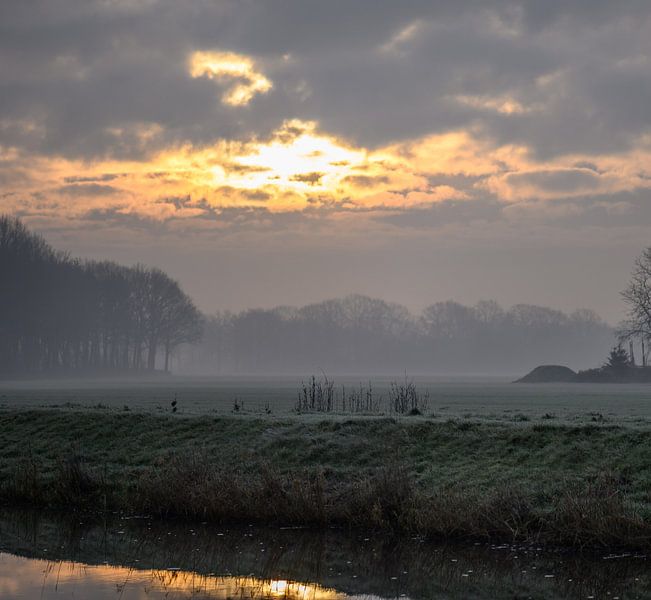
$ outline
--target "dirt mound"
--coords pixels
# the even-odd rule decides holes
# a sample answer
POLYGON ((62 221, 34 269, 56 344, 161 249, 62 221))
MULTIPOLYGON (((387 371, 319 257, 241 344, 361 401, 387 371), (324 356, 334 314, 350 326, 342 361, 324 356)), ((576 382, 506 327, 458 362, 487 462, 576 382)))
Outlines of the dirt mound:
POLYGON ((543 365, 537 367, 520 379, 517 380, 516 383, 542 383, 565 382, 573 382, 577 380, 577 374, 571 369, 567 367, 559 365, 543 365))

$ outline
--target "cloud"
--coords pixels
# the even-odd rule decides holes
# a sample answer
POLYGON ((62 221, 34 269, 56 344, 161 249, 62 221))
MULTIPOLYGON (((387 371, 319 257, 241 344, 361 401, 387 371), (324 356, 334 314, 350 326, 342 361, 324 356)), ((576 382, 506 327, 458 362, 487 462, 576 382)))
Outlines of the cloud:
POLYGON ((221 81, 235 81, 227 89, 222 96, 222 103, 232 106, 246 106, 258 94, 266 94, 272 87, 272 82, 256 69, 254 63, 249 57, 231 52, 214 52, 198 51, 191 54, 189 61, 189 69, 191 77, 196 78, 204 77, 221 81))
MULTIPOLYGON (((582 194, 599 189, 602 185, 601 176, 590 169, 570 168, 548 169, 507 174, 502 180, 504 187, 501 194, 506 198, 526 198, 531 197, 566 196, 582 194)), ((497 185, 493 188, 499 190, 501 186, 497 185)))
POLYGON ((498 222, 501 218, 502 205, 495 201, 486 202, 482 201, 467 202, 449 201, 430 204, 430 206, 422 207, 412 210, 399 212, 387 215, 381 215, 376 218, 380 221, 402 228, 431 230, 444 227, 452 224, 468 226, 477 222, 485 224, 498 222))
POLYGON ((313 172, 304 173, 293 175, 290 178, 291 181, 301 182, 313 186, 320 184, 322 179, 325 175, 325 172, 321 172, 311 171, 313 172))
POLYGON ((183 231, 189 247, 209 238, 252 232, 246 243, 253 249, 260 240, 296 238, 297 252, 316 243, 328 248, 328 233, 351 234, 350 256, 371 252, 383 237, 397 236, 409 247, 413 235, 440 245, 466 246, 544 243, 556 238, 577 245, 606 237, 627 244, 644 239, 649 222, 647 206, 651 184, 651 11, 649 0, 415 0, 404 3, 387 0, 269 2, 144 0, 30 1, 8 0, 0 4, 0 208, 23 216, 43 229, 110 226, 112 235, 131 230, 159 235, 183 231))
POLYGON ((484 111, 494 111, 498 113, 507 115, 518 114, 522 114, 534 110, 534 108, 526 107, 518 101, 508 96, 495 96, 497 97, 485 96, 457 95, 454 100, 464 105, 484 111))
POLYGON ((383 0, 290 3, 282 0, 256 3, 152 0, 137 2, 74 1, 25 3, 9 0, 0 6, 0 117, 10 122, 30 125, 2 130, 3 141, 32 151, 69 157, 139 157, 179 143, 210 144, 221 138, 238 139, 267 135, 288 120, 316 121, 329 133, 370 150, 419 137, 473 127, 499 145, 522 145, 546 160, 561 155, 628 151, 649 128, 651 100, 650 54, 651 8, 646 0, 624 0, 616 2, 577 0, 538 2, 531 0, 415 0, 407 5, 383 0), (135 127, 159 127, 158 133, 146 140, 127 133, 135 127), (246 119, 233 119, 233 108, 247 106, 246 119), (216 85, 224 101, 215 103, 216 85))
POLYGON ((422 22, 418 21, 414 21, 401 28, 386 42, 379 47, 382 52, 391 53, 402 54, 410 41, 414 39, 422 28, 422 22))
POLYGON ((351 175, 343 178, 342 183, 351 185, 356 188, 367 188, 385 185, 389 183, 389 177, 385 175, 378 175, 374 176, 364 175, 351 175))
POLYGON ((93 176, 70 176, 64 177, 64 181, 71 184, 78 183, 90 183, 105 182, 112 181, 122 176, 120 174, 110 173, 106 173, 93 176))
MULTIPOLYGON (((534 158, 525 146, 497 146, 479 135, 463 130, 425 137, 372 150, 356 146, 322 131, 316 123, 293 120, 288 121, 264 138, 254 137, 246 141, 222 140, 212 145, 169 148, 142 160, 105 159, 88 162, 30 154, 16 150, 5 153, 0 161, 0 176, 10 194, 4 202, 13 210, 78 219, 86 210, 113 211, 162 221, 188 219, 229 208, 265 210, 271 213, 303 213, 307 223, 319 217, 374 211, 380 215, 392 210, 401 213, 441 203, 477 202, 523 204, 523 214, 531 208, 530 200, 560 201, 589 194, 612 194, 635 189, 651 189, 651 151, 640 149, 623 155, 573 156, 543 162, 534 158), (73 198, 77 201, 61 205, 61 197, 73 198), (184 198, 182 207, 178 202, 169 198, 184 198), (119 187, 107 184, 119 180, 119 187)), ((560 207, 547 209, 558 216, 560 207)), ((402 216, 397 222, 410 222, 402 216)))
POLYGON ((109 185, 104 185, 96 183, 77 183, 57 187, 56 192, 63 195, 72 196, 90 196, 94 197, 111 196, 120 193, 119 189, 109 185))

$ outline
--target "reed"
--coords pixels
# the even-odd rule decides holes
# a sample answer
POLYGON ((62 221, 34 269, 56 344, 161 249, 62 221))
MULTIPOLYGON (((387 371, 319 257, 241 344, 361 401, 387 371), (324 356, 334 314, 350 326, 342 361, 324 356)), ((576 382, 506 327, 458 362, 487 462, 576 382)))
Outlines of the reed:
POLYGON ((360 383, 359 386, 346 388, 344 384, 340 388, 324 374, 320 379, 313 375, 306 382, 302 382, 299 389, 295 409, 296 413, 327 413, 381 415, 386 414, 407 415, 422 415, 429 407, 429 392, 419 390, 412 380, 408 379, 406 375, 403 382, 392 381, 389 385, 388 395, 384 397, 374 393, 373 385, 371 381, 366 385, 360 383))

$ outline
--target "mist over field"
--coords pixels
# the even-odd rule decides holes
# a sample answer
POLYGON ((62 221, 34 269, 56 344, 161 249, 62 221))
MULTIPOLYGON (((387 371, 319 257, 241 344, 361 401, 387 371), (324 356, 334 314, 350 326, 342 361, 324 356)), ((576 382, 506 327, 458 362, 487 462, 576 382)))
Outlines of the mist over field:
POLYGON ((433 303, 417 315, 400 305, 356 294, 301 307, 202 315, 180 285, 161 270, 143 266, 127 267, 110 262, 80 261, 53 249, 43 238, 30 232, 19 220, 4 217, 0 219, 0 264, 5 284, 0 298, 2 337, 0 344, 0 372, 6 377, 152 374, 159 371, 198 375, 270 375, 324 373, 355 374, 517 374, 545 362, 563 362, 580 369, 601 362, 614 339, 614 331, 592 311, 584 309, 568 314, 544 307, 520 304, 505 309, 493 301, 482 301, 471 307, 451 301, 433 303))
POLYGON ((316 373, 396 375, 401 373, 451 375, 506 375, 521 374, 540 364, 561 363, 580 370, 601 364, 615 339, 615 331, 591 310, 577 310, 570 314, 540 306, 520 304, 506 309, 494 301, 483 301, 471 307, 452 301, 434 303, 417 315, 403 306, 360 295, 351 295, 344 298, 328 300, 298 308, 284 307, 268 310, 246 310, 239 313, 223 313, 206 317, 202 341, 193 346, 184 346, 178 357, 178 372, 188 374, 303 374, 316 373))

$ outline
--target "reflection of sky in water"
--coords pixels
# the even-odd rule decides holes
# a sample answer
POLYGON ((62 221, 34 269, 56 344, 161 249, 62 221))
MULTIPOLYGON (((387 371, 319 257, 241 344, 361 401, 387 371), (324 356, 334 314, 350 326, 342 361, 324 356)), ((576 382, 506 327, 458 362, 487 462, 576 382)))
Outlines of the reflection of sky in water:
POLYGON ((136 600, 202 598, 212 599, 241 598, 255 599, 268 598, 286 598, 290 600, 335 600, 354 597, 318 585, 282 580, 264 580, 251 577, 219 577, 178 570, 144 570, 105 565, 89 565, 64 561, 50 561, 20 557, 0 552, 0 599, 30 600, 39 598, 43 600, 72 598, 136 600))
POLYGON ((0 600, 109 599, 140 600, 230 599, 237 600, 345 600, 407 597, 414 600, 512 600, 516 598, 619 598, 623 600, 651 598, 651 573, 646 556, 626 553, 592 554, 571 553, 523 544, 439 544, 416 538, 387 538, 383 536, 286 528, 224 527, 134 519, 84 523, 57 515, 28 511, 0 513, 0 600))

